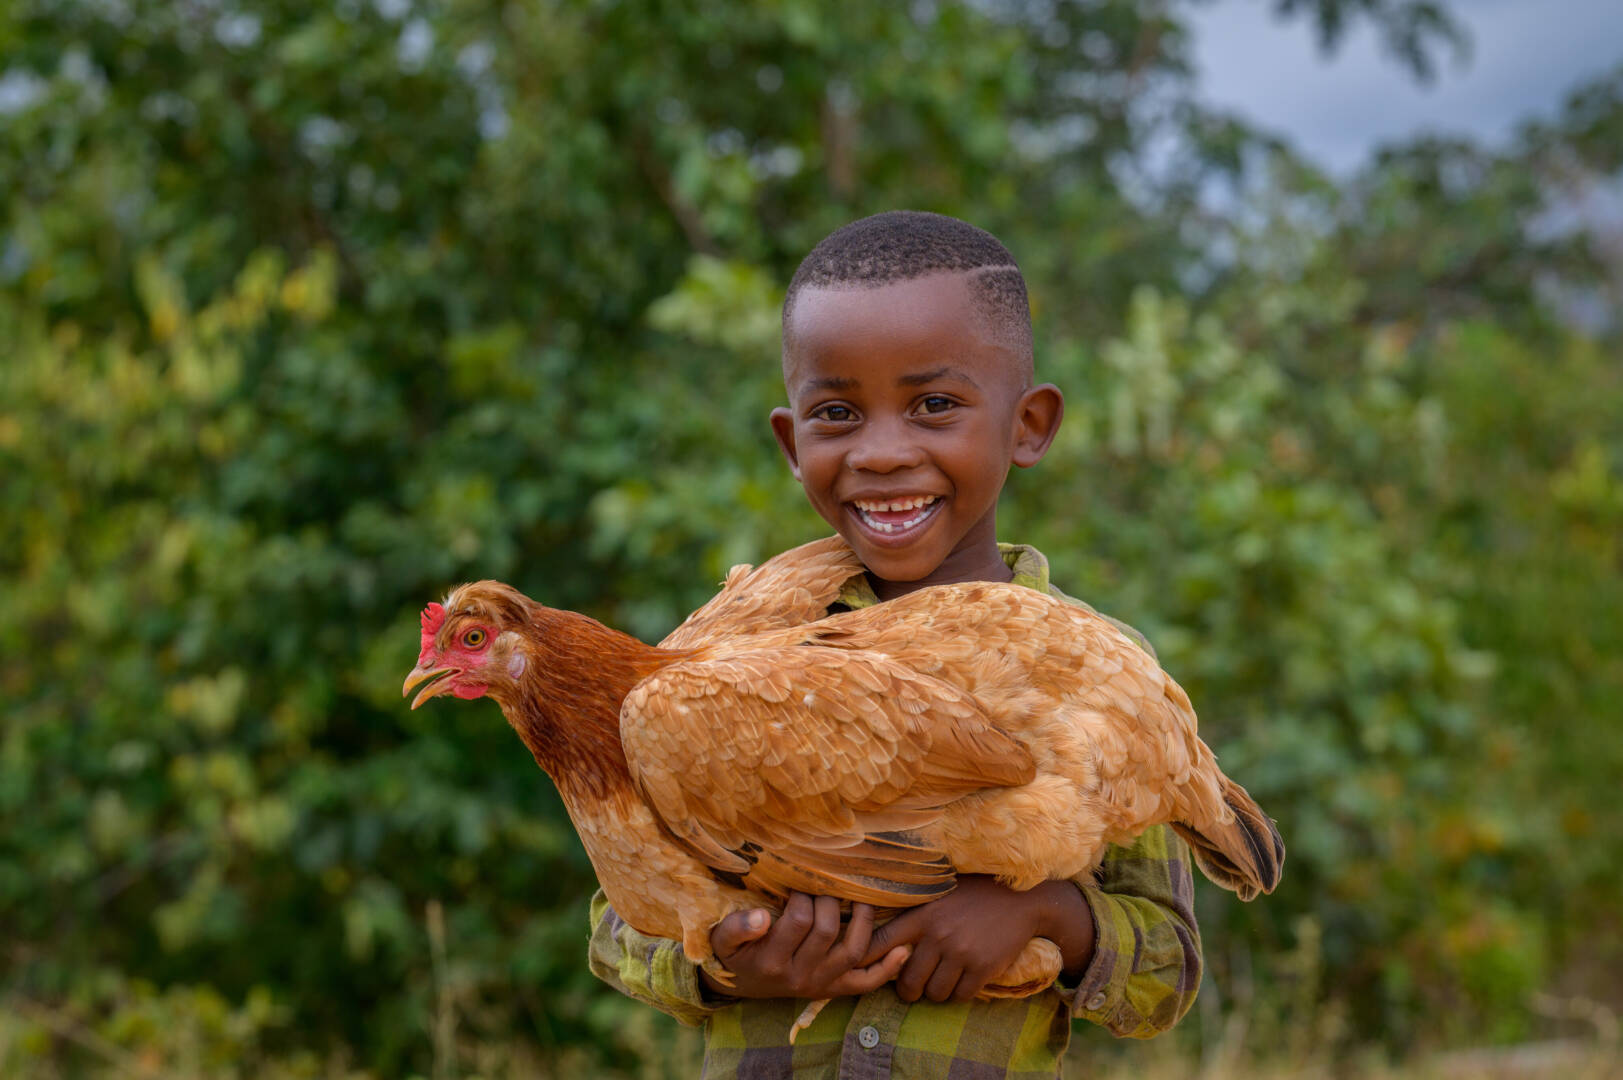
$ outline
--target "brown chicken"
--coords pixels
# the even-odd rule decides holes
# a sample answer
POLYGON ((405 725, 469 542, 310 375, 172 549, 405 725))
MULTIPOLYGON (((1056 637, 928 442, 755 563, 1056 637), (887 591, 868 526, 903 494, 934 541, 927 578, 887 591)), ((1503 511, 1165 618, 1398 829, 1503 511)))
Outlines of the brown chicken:
MULTIPOLYGON (((644 933, 681 940, 687 956, 725 983, 708 941, 712 926, 733 911, 780 905, 790 891, 832 895, 894 911, 949 893, 956 873, 991 873, 1016 890, 1083 874, 1098 864, 1108 843, 1125 844, 1152 824, 1168 823, 1190 842, 1203 873, 1246 900, 1275 888, 1285 852, 1272 822, 1243 790, 1220 772, 1182 689, 1109 621, 1021 585, 974 583, 929 587, 863 610, 825 615, 844 582, 862 567, 837 537, 732 570, 722 591, 654 648, 575 613, 547 608, 496 581, 464 585, 423 612, 422 654, 403 691, 425 684, 411 706, 441 694, 493 698, 558 789, 610 902, 627 923, 644 933)), ((988 991, 1003 996, 1036 992, 1059 974, 1059 949, 1038 938, 988 991)))

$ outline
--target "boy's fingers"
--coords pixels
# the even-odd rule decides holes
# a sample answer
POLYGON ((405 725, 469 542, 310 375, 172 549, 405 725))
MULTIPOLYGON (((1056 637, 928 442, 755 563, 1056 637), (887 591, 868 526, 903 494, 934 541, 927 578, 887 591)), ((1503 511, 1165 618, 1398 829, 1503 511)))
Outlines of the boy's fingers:
POLYGON ((918 1001, 922 997, 926 984, 937 968, 940 958, 938 948, 925 942, 914 949, 910 958, 897 977, 897 993, 902 1000, 910 1003, 918 1001))
POLYGON ((829 896, 819 896, 811 900, 812 910, 811 924, 796 951, 796 961, 810 965, 818 965, 826 960, 840 932, 841 922, 839 900, 829 896))
POLYGON ((743 946, 766 935, 772 924, 770 913, 763 909, 735 912, 725 917, 713 927, 710 938, 712 947, 718 955, 727 956, 743 946))
POLYGON ((938 1003, 947 1001, 953 994, 962 974, 962 967, 944 958, 925 985, 924 993, 930 1000, 938 1003))
POLYGON ((787 960, 793 957, 812 927, 814 914, 811 897, 800 893, 791 893, 783 912, 774 925, 774 931, 767 942, 773 953, 787 960))
POLYGON ((856 903, 852 905, 851 917, 842 942, 842 948, 848 964, 853 967, 861 965, 869 951, 873 928, 873 908, 866 904, 856 903))
POLYGON ((899 945, 916 944, 921 934, 920 920, 910 917, 914 912, 907 912, 874 930, 863 955, 858 962, 862 966, 870 965, 899 945))
POLYGON ((957 1002, 965 1002, 974 998, 996 973, 977 969, 965 968, 959 975, 957 985, 952 994, 952 999, 957 1002))
POLYGON ((897 946, 875 963, 867 967, 855 968, 830 984, 829 993, 834 996, 860 995, 873 990, 893 980, 909 957, 911 950, 908 946, 897 946))

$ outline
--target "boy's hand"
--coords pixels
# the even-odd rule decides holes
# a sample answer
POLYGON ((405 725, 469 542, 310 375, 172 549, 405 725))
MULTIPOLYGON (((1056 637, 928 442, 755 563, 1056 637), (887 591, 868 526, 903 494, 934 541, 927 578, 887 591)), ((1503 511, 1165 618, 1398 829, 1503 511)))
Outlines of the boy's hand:
POLYGON ((1017 892, 984 875, 960 875, 953 893, 899 915, 875 932, 863 963, 871 963, 874 956, 891 954, 898 945, 913 945, 912 954, 897 978, 897 993, 904 1001, 915 1002, 922 996, 936 1002, 969 1000, 1012 962, 1032 937, 1047 937, 1061 948, 1066 973, 1079 973, 1091 958, 1094 934, 1092 915, 1079 889, 1069 881, 1048 882, 1026 892, 1017 892))
POLYGON ((878 950, 873 960, 865 959, 872 952, 873 908, 855 903, 843 936, 838 899, 791 894, 784 911, 775 922, 761 909, 731 914, 713 928, 709 939, 718 959, 735 975, 735 986, 719 987, 700 969, 700 977, 706 988, 718 994, 754 998, 784 997, 818 999, 863 994, 893 979, 910 952, 904 944, 878 950))

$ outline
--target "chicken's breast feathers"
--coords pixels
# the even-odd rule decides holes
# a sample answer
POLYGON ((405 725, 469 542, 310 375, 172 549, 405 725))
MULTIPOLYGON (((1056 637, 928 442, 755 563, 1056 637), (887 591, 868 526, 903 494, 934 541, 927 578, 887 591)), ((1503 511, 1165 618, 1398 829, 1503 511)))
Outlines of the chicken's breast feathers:
POLYGON ((910 906, 951 890, 953 870, 942 854, 910 832, 938 819, 943 806, 970 792, 1027 783, 1036 774, 1031 756, 1020 743, 991 726, 980 706, 965 692, 872 653, 790 647, 743 650, 712 659, 680 662, 645 679, 628 695, 621 713, 622 738, 635 786, 678 840, 715 869, 745 878, 749 886, 777 896, 794 889, 889 907, 910 906))
POLYGON ((802 545, 771 558, 757 568, 743 563, 732 568, 721 591, 693 613, 661 642, 661 647, 672 649, 691 648, 720 639, 790 627, 823 618, 845 582, 864 567, 842 539, 836 536, 802 545))

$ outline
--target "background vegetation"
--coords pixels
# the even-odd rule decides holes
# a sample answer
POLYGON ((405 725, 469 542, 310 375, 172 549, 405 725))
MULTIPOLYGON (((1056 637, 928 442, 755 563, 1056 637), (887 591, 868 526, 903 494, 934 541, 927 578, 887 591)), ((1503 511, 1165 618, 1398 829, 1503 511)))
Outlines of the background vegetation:
MULTIPOLYGON (((1563 208, 1623 170, 1623 75, 1577 90, 1563 114, 1495 150, 1436 139, 1388 149, 1352 180, 1336 181, 1192 96, 1185 8, 1124 0, 992 0, 896 4, 285 0, 16 0, 0 9, 0 701, 0 1073, 8 1076, 683 1075, 696 1037, 593 983, 582 960, 591 874, 551 789, 490 705, 407 711, 399 697, 422 604, 464 578, 493 577, 652 638, 707 596, 727 568, 823 533, 773 450, 764 415, 778 400, 776 307, 798 257, 849 218, 898 205, 957 214, 997 232, 1020 257, 1033 291, 1041 370, 1069 399, 1065 433, 1039 470, 1012 479, 1003 532, 1046 549, 1064 587, 1143 627, 1200 707, 1204 733, 1280 824, 1292 851, 1283 888, 1254 906, 1200 887, 1210 977, 1195 1015, 1167 1041, 1126 1047, 1079 1028, 1075 1055, 1141 1069, 1197 1060, 1214 1076, 1242 1058, 1319 1068, 1480 1044, 1617 1037, 1623 872, 1623 413, 1618 264, 1563 208)), ((1430 3, 1279 0, 1281 16, 1314 19, 1329 42, 1363 19, 1421 76, 1455 38, 1447 13, 1430 3)))

